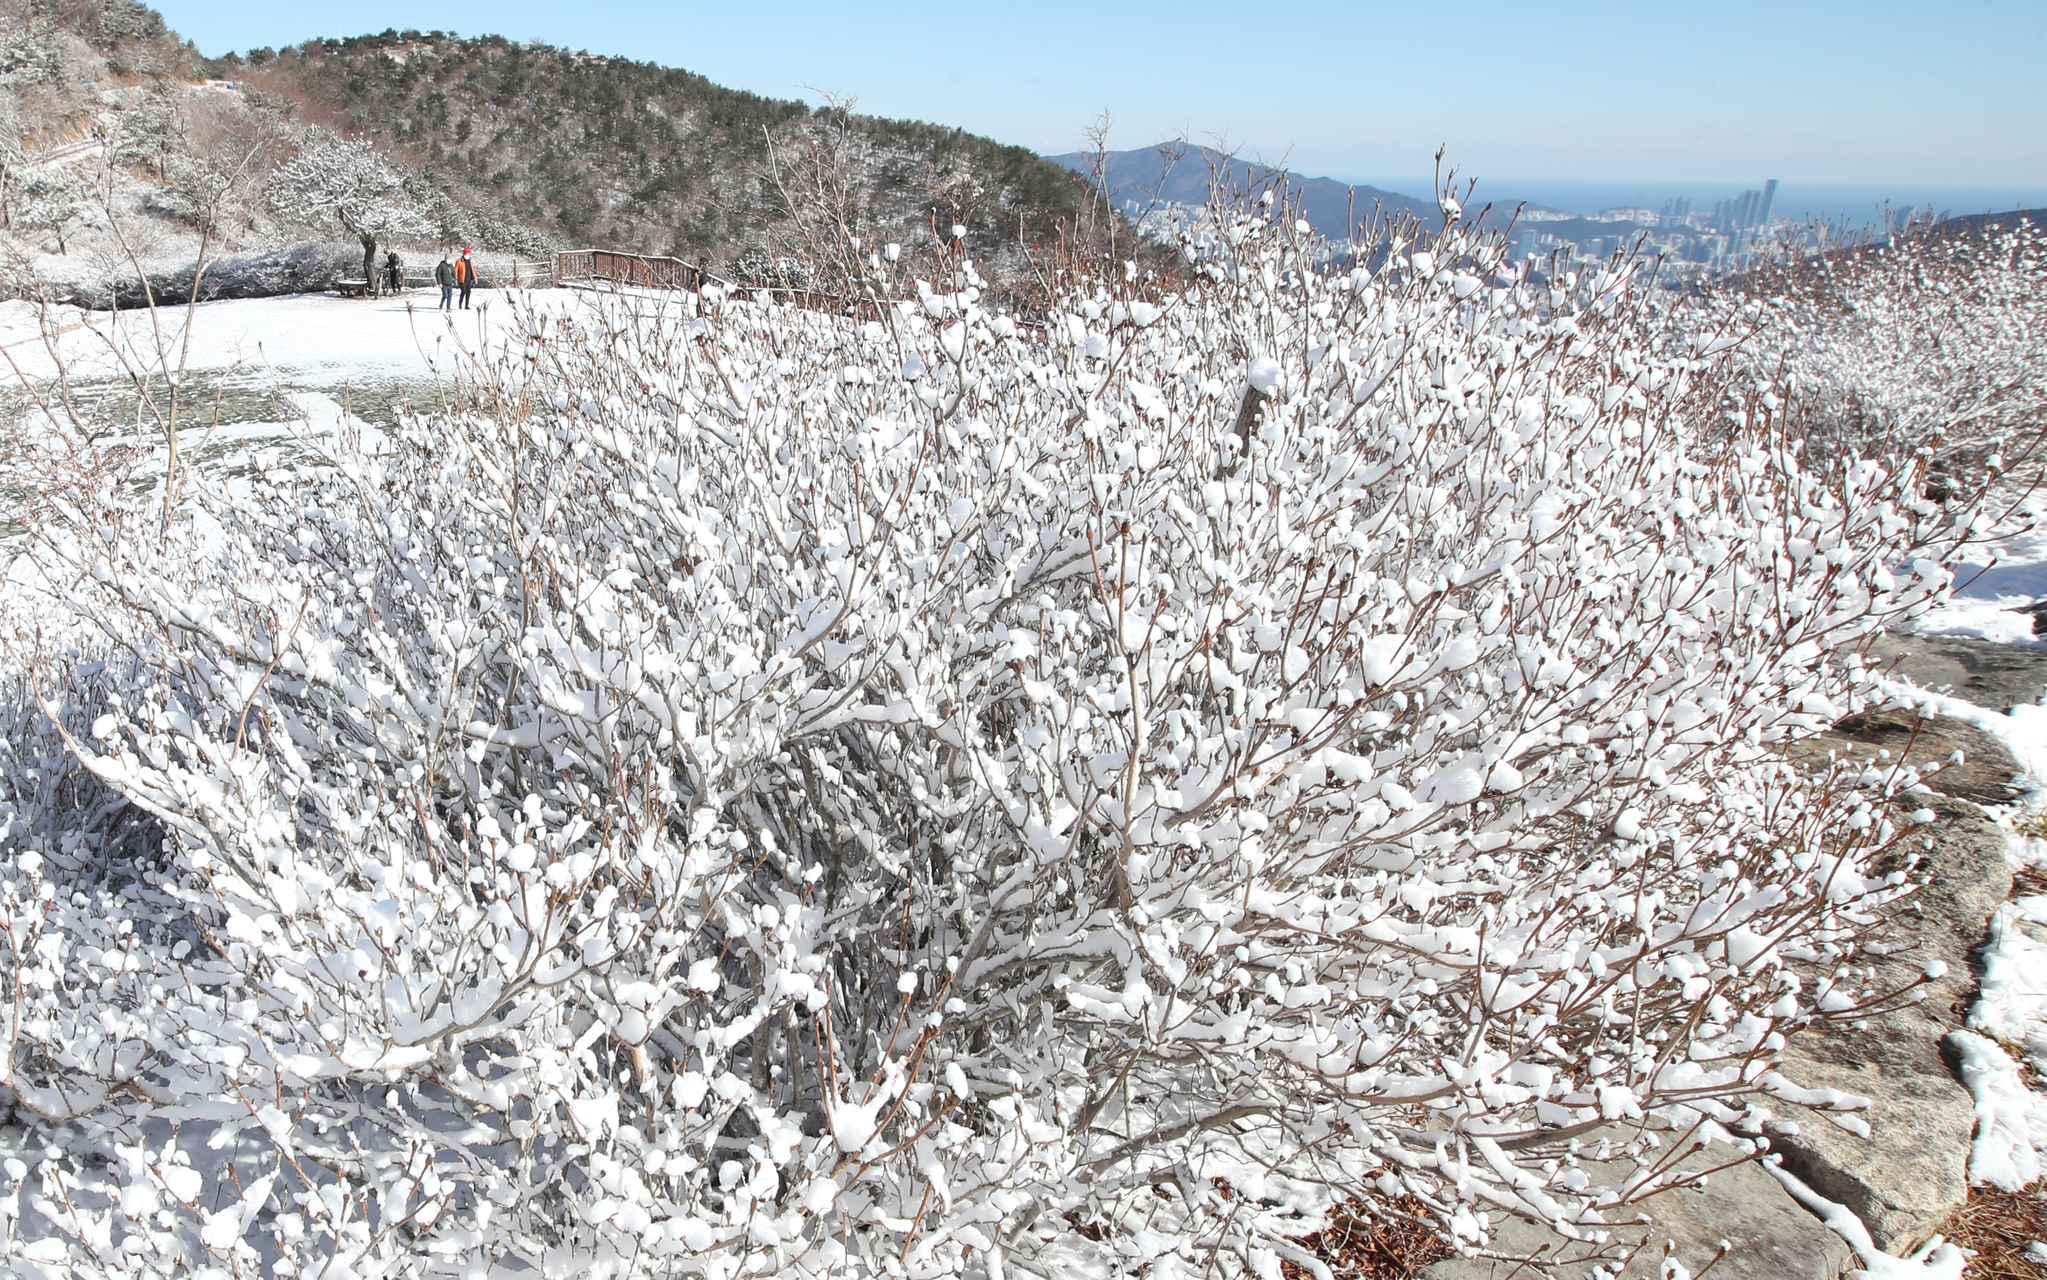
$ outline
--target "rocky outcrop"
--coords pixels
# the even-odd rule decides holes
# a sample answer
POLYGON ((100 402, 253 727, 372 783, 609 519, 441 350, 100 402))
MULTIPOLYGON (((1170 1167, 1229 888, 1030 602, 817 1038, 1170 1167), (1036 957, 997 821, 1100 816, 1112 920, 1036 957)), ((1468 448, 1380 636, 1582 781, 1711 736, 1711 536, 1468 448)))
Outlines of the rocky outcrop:
POLYGON ((1979 977, 1974 961, 1993 912, 2010 894, 2012 878, 2003 831, 1974 805, 1951 796, 1926 797, 1937 817, 1925 836, 1916 837, 1929 880, 1894 926, 1898 947, 1876 961, 1873 986, 1882 991, 1908 985, 1932 967, 1943 975, 1923 985, 1924 999, 1853 1026, 1809 1032, 1794 1039, 1783 1057, 1782 1074, 1808 1088, 1835 1089, 1868 1097, 1872 1105, 1861 1117, 1871 1129, 1866 1139, 1809 1110, 1787 1105, 1778 1118, 1796 1123, 1797 1131, 1775 1139, 1786 1168, 1826 1198, 1842 1203, 1863 1219, 1878 1247, 1897 1254, 1922 1244, 1967 1196, 1967 1154, 1974 1121, 1974 1103, 1947 1061, 1942 1042, 1948 1031, 1962 1026, 1979 977))
POLYGON ((1864 652, 1865 660, 1876 669, 1931 691, 1945 690, 1969 702, 2003 713, 2014 705, 2036 705, 2047 692, 2047 650, 1974 639, 1923 636, 1910 633, 1899 633, 1876 638, 1864 652))
MULTIPOLYGON (((1751 1162, 1707 1172, 1703 1183, 1671 1188, 1649 1198, 1636 1207, 1651 1220, 1615 1228, 1606 1246, 1573 1241, 1525 1219, 1496 1220, 1486 1253, 1496 1256, 1448 1258, 1421 1271, 1427 1280, 1582 1280, 1602 1265, 1610 1277, 1618 1248, 1632 1251, 1616 1280, 1661 1280, 1663 1259, 1669 1255, 1695 1275, 1728 1248, 1710 1274, 1717 1280, 1834 1280, 1853 1262, 1847 1243, 1796 1202, 1770 1174, 1751 1162)), ((1694 1172, 1711 1170, 1735 1157, 1730 1148, 1716 1144, 1680 1160, 1679 1168, 1694 1172)), ((1585 1162, 1593 1176, 1623 1177, 1627 1170, 1585 1162)))
POLYGON ((1830 756, 1854 762, 1874 761, 1879 752, 1924 771, 1924 783, 1935 792, 1983 804, 2007 803, 2022 794, 2013 781, 2023 769, 2001 741, 1978 727, 1948 716, 1921 716, 1907 710, 1877 710, 1852 715, 1841 720, 1830 732, 1799 740, 1786 748, 1786 758, 1808 767, 1822 767, 1830 756))
MULTIPOLYGON (((1991 917, 2013 888, 2005 833, 1974 801, 1997 803, 2017 797, 2018 762, 1996 737, 1952 717, 1920 717, 1908 711, 1877 711, 1849 717, 1827 734, 1792 745, 1786 756, 1810 768, 1831 758, 1872 759, 1879 750, 1920 768, 1942 765, 1904 805, 1932 810, 1934 819, 1900 842, 1895 857, 1918 856, 1913 875, 1926 881, 1862 962, 1875 964, 1876 976, 1856 984, 1887 992, 1918 984, 1916 1001, 1850 1024, 1811 1029, 1794 1038, 1782 1056, 1781 1072, 1800 1086, 1862 1095, 1871 1102, 1850 1124, 1869 1128, 1866 1137, 1809 1108, 1781 1103, 1771 1128, 1773 1148, 1784 1169, 1862 1218, 1878 1248, 1901 1255, 1924 1243, 1965 1201, 1974 1105, 1943 1048, 1947 1032, 1963 1026, 1980 977, 1977 957, 1991 917)), ((1526 1220, 1496 1221, 1487 1257, 1448 1258, 1421 1273, 1430 1280, 1501 1280, 1508 1276, 1579 1280, 1613 1261, 1617 1247, 1636 1249, 1619 1277, 1658 1277, 1666 1251, 1694 1273, 1730 1245, 1711 1273, 1722 1280, 1834 1280, 1850 1263, 1850 1250, 1763 1169, 1746 1165, 1713 1173, 1704 1188, 1668 1190, 1641 1203, 1650 1223, 1618 1228, 1604 1248, 1573 1241, 1526 1220)), ((1975 701, 2035 701, 2047 687, 2047 653, 1970 641, 1932 641, 1904 636, 1889 648, 1917 683, 1944 682, 1975 701)), ((1727 1148, 1688 1156, 1686 1169, 1725 1162, 1727 1148)))
MULTIPOLYGON (((276 250, 227 256, 212 264, 200 280, 200 301, 270 297, 328 290, 340 279, 360 275, 363 254, 359 245, 307 242, 276 250)), ((190 264, 180 269, 152 274, 146 292, 139 275, 117 280, 95 290, 82 290, 75 301, 91 309, 136 309, 147 305, 152 296, 158 305, 180 305, 191 299, 194 268, 190 264)))
MULTIPOLYGON (((1863 1024, 1810 1030, 1793 1039, 1782 1058, 1781 1073, 1801 1086, 1863 1095, 1872 1105, 1855 1118, 1871 1131, 1865 1138, 1813 1109, 1781 1103, 1771 1128, 1773 1149, 1787 1171, 1862 1217, 1878 1247, 1900 1254, 1920 1245, 1964 1202, 1974 1105, 1943 1053, 1943 1037, 1963 1022, 1978 979, 1973 959, 1993 912, 2011 891, 2004 833, 1978 806, 1954 796, 1920 793, 1909 802, 1932 809, 1936 817, 1899 852, 1921 854, 1916 872, 1928 880, 1895 922, 1888 948, 1875 962, 1879 991, 1921 983, 1919 1001, 1864 1020, 1863 1024), (1923 980, 1930 967, 1942 976, 1923 980)), ((1634 1251, 1620 1278, 1658 1278, 1666 1251, 1695 1274, 1729 1244, 1727 1255, 1713 1267, 1715 1280, 1835 1280, 1852 1261, 1847 1245, 1790 1196, 1765 1169, 1747 1164, 1713 1172, 1702 1187, 1668 1189, 1640 1204, 1649 1222, 1616 1227, 1604 1248, 1568 1239, 1530 1221, 1496 1219, 1487 1257, 1448 1258, 1421 1273, 1430 1280, 1581 1280, 1625 1247, 1634 1251)), ((1687 1156, 1680 1168, 1709 1169, 1734 1157, 1729 1147, 1717 1146, 1687 1156)))

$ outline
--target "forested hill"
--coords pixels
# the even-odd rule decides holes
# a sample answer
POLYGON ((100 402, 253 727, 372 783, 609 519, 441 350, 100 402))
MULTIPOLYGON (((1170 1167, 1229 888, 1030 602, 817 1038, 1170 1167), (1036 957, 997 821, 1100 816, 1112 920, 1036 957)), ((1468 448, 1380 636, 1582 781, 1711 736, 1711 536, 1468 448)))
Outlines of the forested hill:
POLYGON ((873 118, 727 89, 688 71, 503 39, 392 31, 373 37, 316 41, 280 51, 261 49, 213 61, 210 73, 286 99, 303 119, 369 138, 423 169, 428 180, 455 192, 468 187, 564 244, 618 247, 727 261, 752 253, 772 255, 789 247, 791 236, 838 224, 912 240, 934 223, 964 225, 983 254, 1015 249, 1019 242, 1049 242, 1078 215, 1086 189, 1074 175, 1028 151, 949 128, 873 118))

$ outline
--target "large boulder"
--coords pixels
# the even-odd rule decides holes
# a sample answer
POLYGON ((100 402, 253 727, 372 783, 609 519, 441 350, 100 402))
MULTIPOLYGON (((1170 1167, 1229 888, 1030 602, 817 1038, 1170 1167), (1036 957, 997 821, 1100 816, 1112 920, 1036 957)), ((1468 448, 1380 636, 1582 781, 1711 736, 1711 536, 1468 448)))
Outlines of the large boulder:
MULTIPOLYGON (((1852 1262, 1852 1254, 1845 1242, 1797 1203, 1769 1173, 1750 1162, 1717 1168, 1738 1156, 1728 1147, 1716 1143, 1679 1161, 1682 1170, 1707 1173, 1703 1182, 1662 1190, 1615 1219, 1646 1214, 1649 1220, 1616 1227, 1604 1246, 1571 1240, 1526 1219, 1495 1217, 1487 1257, 1450 1257, 1421 1271, 1426 1280, 1580 1280, 1602 1265, 1617 1280, 1660 1280, 1667 1254, 1696 1275, 1728 1248, 1711 1273, 1715 1280, 1836 1280, 1852 1262), (1633 1250, 1617 1275, 1611 1268, 1618 1248, 1633 1250)), ((1624 1176, 1626 1171, 1587 1161, 1595 1175, 1624 1176)))
POLYGON ((1892 762, 1900 761, 1927 771, 1923 781, 1932 791, 1982 804, 2006 803, 2022 794, 2013 781, 2023 770, 2005 744, 1983 729, 1950 716, 1920 716, 1912 711, 1892 709, 1859 713, 1842 719, 1829 732, 1789 743, 1785 752, 1788 759, 1808 767, 1822 767, 1830 756, 1860 763, 1874 760, 1882 750, 1892 762), (1952 762, 1958 752, 1962 761, 1952 762))
MULTIPOLYGON (((363 253, 359 245, 307 242, 278 249, 226 256, 213 263, 200 280, 200 301, 258 298, 328 290, 340 279, 360 276, 363 253)), ((135 309, 146 305, 152 296, 158 305, 181 305, 191 298, 194 267, 189 264, 179 269, 152 273, 146 294, 140 278, 132 275, 95 290, 81 291, 78 304, 96 309, 135 309)))
MULTIPOLYGON (((1862 957, 1876 966, 1875 988, 1888 991, 1920 980, 1921 999, 1851 1026, 1826 1026, 1796 1035, 1782 1056, 1781 1073, 1799 1086, 1865 1095, 1872 1105, 1855 1118, 1870 1129, 1867 1138, 1840 1126, 1826 1112, 1782 1103, 1771 1126, 1773 1149, 1787 1171, 1862 1217, 1878 1247, 1899 1255, 1921 1245, 1966 1200, 1968 1152, 1975 1119, 1973 1101, 1943 1054, 1947 1031, 1962 1026, 1977 983, 1976 955, 1992 914, 2012 888, 2005 833, 1974 804, 1956 797, 1920 792, 1907 802, 1933 810, 1934 820, 1901 842, 1899 856, 1922 854, 1914 874, 1927 880, 1894 923, 1882 954, 1862 957), (1942 976, 1923 980, 1931 966, 1942 976)), ((1724 1239, 1731 1248, 1711 1273, 1718 1280, 1834 1280, 1850 1262, 1847 1246, 1801 1206, 1764 1170, 1746 1165, 1713 1173, 1703 1189, 1669 1189, 1641 1203, 1647 1224, 1617 1226, 1605 1247, 1571 1241, 1529 1221, 1495 1217, 1489 1257, 1447 1259, 1422 1272, 1430 1280, 1582 1280, 1623 1246, 1637 1250, 1619 1276, 1657 1278, 1666 1247, 1694 1274, 1712 1259, 1724 1239)), ((1727 1147, 1688 1155, 1681 1168, 1708 1169, 1730 1158, 1727 1147)))
POLYGON ((1858 1026, 1832 1026, 1795 1036, 1782 1058, 1781 1073, 1800 1086, 1866 1095, 1872 1106, 1860 1116, 1871 1132, 1865 1139, 1821 1113, 1786 1104, 1777 1117, 1795 1128, 1774 1138, 1785 1168, 1826 1198, 1842 1203, 1863 1219, 1878 1247, 1897 1254, 1920 1246, 1967 1197, 1967 1155, 1974 1122, 1974 1103, 1947 1061, 1942 1042, 1948 1031, 1962 1026, 1977 983, 1976 957, 1992 913, 2010 894, 2012 879, 2005 833, 1972 803, 1954 797, 1920 794, 1910 800, 1934 810, 1936 820, 1906 842, 1924 855, 1916 873, 1930 877, 1892 928, 1891 950, 1874 960, 1876 990, 1904 987, 1932 967, 1943 976, 1923 983, 1920 1001, 1867 1019, 1858 1026))
POLYGON ((1895 633, 1873 639, 1864 650, 1865 660, 1876 669, 1929 690, 1945 690, 1964 700, 2001 712, 2018 705, 2036 705, 2047 692, 2047 650, 1984 640, 1895 633))
MULTIPOLYGON (((2005 832, 1971 801, 1997 803, 2016 797, 2020 766, 2003 744, 1979 728, 1952 718, 1881 710, 1849 717, 1825 734, 1790 745, 1786 756, 1807 767, 1822 767, 1830 756, 1862 762, 1882 751, 1917 767, 1941 765, 1904 804, 1933 810, 1935 820, 1901 841, 1901 854, 1921 854, 1914 874, 1927 880, 1893 924, 1890 937, 1858 961, 1875 964, 1877 991, 1919 983, 1919 1000, 1851 1025, 1811 1029, 1795 1037, 1783 1055, 1781 1073, 1800 1086, 1863 1095, 1872 1105, 1856 1118, 1870 1130, 1865 1138, 1816 1110, 1784 1103, 1771 1127, 1773 1148, 1786 1170, 1862 1217, 1878 1247, 1900 1255, 1922 1244, 1967 1198, 1967 1157, 1975 1119, 1973 1102, 1945 1054, 1944 1036, 1964 1024, 1981 973, 1976 957, 1992 915, 2012 890, 2005 832)), ((1605 1246, 1573 1241, 1529 1221, 1495 1217, 1488 1257, 1445 1259, 1421 1273, 1430 1280, 1579 1280, 1612 1263, 1617 1249, 1635 1249, 1619 1278, 1658 1278, 1666 1251, 1695 1275, 1728 1243, 1711 1274, 1718 1280, 1832 1280, 1853 1264, 1851 1251, 1760 1167, 1744 1165, 1714 1173, 1703 1188, 1667 1190, 1641 1203, 1648 1223, 1616 1226, 1605 1246)), ((1901 678, 1998 710, 2038 702, 2047 690, 2047 652, 1991 642, 1902 635, 1876 640, 1867 656, 1901 678)), ((1682 1167, 1702 1168, 1726 1158, 1725 1147, 1689 1156, 1682 1167)))

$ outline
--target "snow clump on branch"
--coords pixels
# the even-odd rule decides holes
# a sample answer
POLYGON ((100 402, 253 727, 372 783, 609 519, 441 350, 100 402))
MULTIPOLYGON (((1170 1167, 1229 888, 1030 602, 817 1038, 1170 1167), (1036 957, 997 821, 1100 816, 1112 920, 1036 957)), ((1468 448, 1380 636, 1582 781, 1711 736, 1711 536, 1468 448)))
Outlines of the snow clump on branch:
POLYGON ((1258 216, 1208 245, 1183 293, 1072 295, 1040 331, 983 308, 970 270, 864 321, 734 298, 699 316, 596 303, 573 320, 533 315, 517 345, 479 359, 466 408, 403 424, 389 450, 264 470, 208 512, 212 540, 161 546, 101 517, 47 530, 45 554, 71 567, 105 650, 39 685, 91 778, 20 800, 0 884, 10 919, 5 1079, 33 1136, 0 1200, 9 1257, 69 1274, 433 1275, 495 1257, 598 1274, 1042 1275, 1081 1258, 1269 1277, 1334 1202, 1422 1204, 1467 1242, 1507 1210, 1591 1235, 1664 1177, 1652 1161, 1617 1186, 1577 1168, 1575 1141, 1622 1124, 1628 1153, 1715 1135, 1754 1151, 1771 1094, 1835 1106, 1769 1070, 1785 1033, 1853 1001, 1803 985, 1797 964, 1846 954, 1907 884, 1871 862, 1897 836, 1876 774, 1802 780, 1772 749, 1856 706, 1863 676, 1843 647, 1939 597, 1956 525, 1878 460, 1814 475, 1786 441, 1702 414, 1691 392, 1711 363, 1660 348, 1611 281, 1545 292, 1507 275, 1501 245, 1464 226, 1367 247, 1348 274, 1321 272, 1258 216), (163 847, 103 834, 112 794, 154 816, 163 847))

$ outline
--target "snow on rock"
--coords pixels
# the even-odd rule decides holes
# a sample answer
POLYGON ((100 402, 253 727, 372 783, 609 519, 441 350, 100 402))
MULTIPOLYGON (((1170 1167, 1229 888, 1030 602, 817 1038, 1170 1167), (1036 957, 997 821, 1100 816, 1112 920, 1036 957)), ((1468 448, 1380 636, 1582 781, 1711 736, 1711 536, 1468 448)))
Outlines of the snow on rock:
POLYGON ((1968 1027, 2005 1043, 2024 1047, 2039 1072, 2047 1073, 2047 943, 2023 928, 2024 924, 2047 925, 2047 896, 2031 896, 2013 900, 2001 907, 1993 920, 1981 957, 1983 971, 1978 998, 1968 1014, 1968 1027))
MULTIPOLYGON (((2039 1179, 2047 1147, 2047 1096, 2029 1086, 2003 1045, 2022 1046, 2037 1072, 2047 1068, 2047 941, 2042 941, 2040 926, 2047 926, 2047 896, 2026 896, 2000 904, 1990 921, 1980 955, 1982 978, 1963 1030, 1952 1031, 1945 1040, 1959 1056, 1961 1076, 1975 1103, 1976 1121, 1968 1165, 1970 1182, 2014 1191, 2039 1179)), ((2009 861, 2016 869, 2047 865, 2047 844, 2017 830, 2042 801, 2041 780, 2047 778, 2047 706, 2018 705, 2001 714, 1951 695, 1929 695, 1903 684, 1893 688, 1903 698, 1968 720, 2001 739, 2026 768, 2026 780, 2035 788, 2027 803, 2001 811, 2009 861)))
POLYGON ((1896 1257, 1877 1247, 1861 1219, 1840 1204, 1823 1198, 1774 1162, 1765 1162, 1765 1168, 1797 1199, 1848 1242, 1863 1266, 1847 1274, 1854 1280, 1962 1280, 1967 1257, 1959 1248, 1937 1236, 1908 1256, 1896 1257))
POLYGON ((1962 1079, 1976 1100, 1976 1126, 1969 1162, 1971 1182, 2012 1192, 2037 1182, 2042 1172, 2041 1148, 2047 1145, 2047 1098, 2027 1085, 2018 1067, 1996 1042, 1968 1031, 1954 1031, 1946 1042, 1957 1051, 1962 1079))

